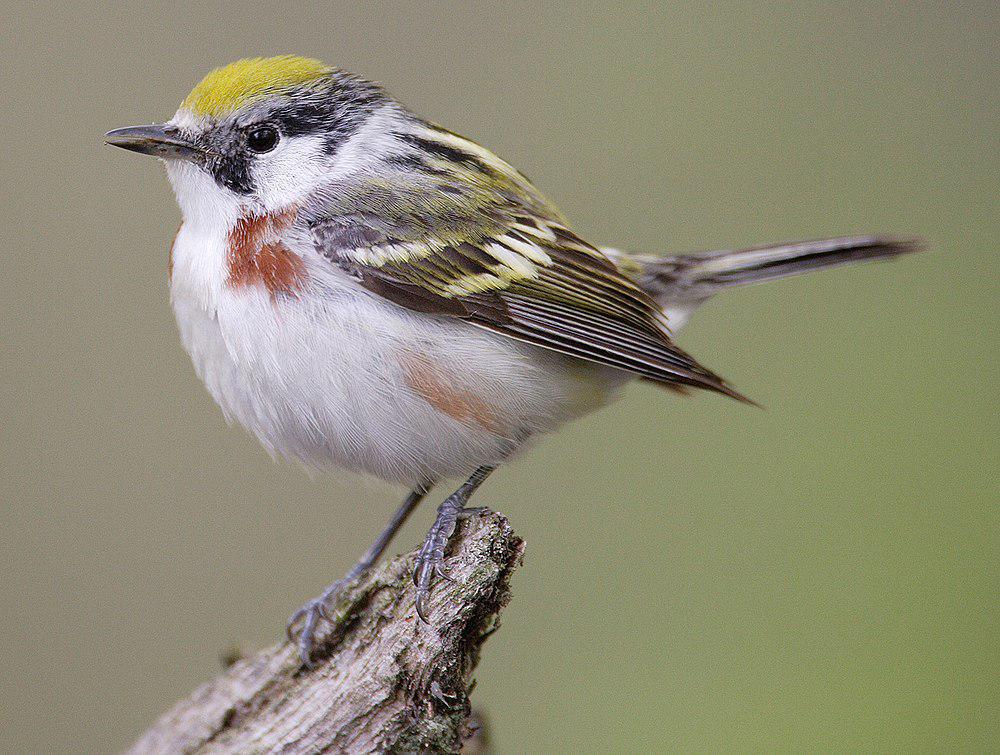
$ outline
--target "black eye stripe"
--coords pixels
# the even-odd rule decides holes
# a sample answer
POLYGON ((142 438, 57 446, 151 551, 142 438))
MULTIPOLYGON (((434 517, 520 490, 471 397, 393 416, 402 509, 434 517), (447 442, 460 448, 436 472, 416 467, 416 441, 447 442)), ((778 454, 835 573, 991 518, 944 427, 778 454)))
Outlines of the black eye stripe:
POLYGON ((369 115, 388 101, 377 85, 345 74, 337 73, 320 82, 297 88, 291 87, 276 93, 272 104, 247 116, 254 122, 237 120, 218 125, 208 140, 211 150, 204 166, 222 186, 242 195, 252 195, 258 188, 254 182, 253 165, 258 157, 275 149, 283 140, 303 136, 320 136, 326 155, 335 155, 341 144, 358 130, 369 115), (274 129, 274 135, 256 132, 265 128, 274 129))
POLYGON ((265 153, 275 148, 278 143, 280 136, 276 128, 270 125, 263 125, 255 127, 248 132, 247 137, 247 145, 250 150, 257 153, 265 153))

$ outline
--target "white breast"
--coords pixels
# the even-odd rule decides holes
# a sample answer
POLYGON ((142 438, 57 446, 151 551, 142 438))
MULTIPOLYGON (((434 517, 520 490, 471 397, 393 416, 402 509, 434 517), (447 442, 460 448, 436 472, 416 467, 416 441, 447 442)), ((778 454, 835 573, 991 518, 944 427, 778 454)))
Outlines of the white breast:
POLYGON ((223 227, 185 223, 174 242, 171 299, 184 345, 207 388, 226 414, 252 431, 270 451, 320 467, 338 465, 409 485, 435 478, 468 475, 477 465, 499 462, 536 433, 549 430, 606 402, 624 377, 480 329, 460 321, 413 313, 367 292, 327 261, 302 250, 308 282, 297 295, 273 298, 262 288, 233 289, 226 284, 226 237, 223 227))

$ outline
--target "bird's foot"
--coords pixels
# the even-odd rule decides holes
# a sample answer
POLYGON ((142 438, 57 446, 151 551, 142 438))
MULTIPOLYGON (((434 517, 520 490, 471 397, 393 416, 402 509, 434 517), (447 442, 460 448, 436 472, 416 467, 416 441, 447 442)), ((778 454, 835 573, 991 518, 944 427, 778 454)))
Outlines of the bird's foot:
POLYGON ((350 578, 344 578, 333 583, 317 598, 308 601, 293 614, 287 622, 286 629, 289 640, 297 643, 301 661, 308 668, 312 668, 313 664, 311 658, 315 645, 317 629, 321 620, 329 621, 328 605, 336 600, 349 582, 350 578))
POLYGON ((435 575, 448 582, 454 581, 449 572, 451 567, 445 560, 444 554, 449 540, 453 534, 458 520, 489 513, 490 509, 486 507, 464 508, 462 497, 453 494, 439 509, 438 515, 415 560, 413 579, 416 589, 415 605, 418 616, 424 623, 429 623, 428 601, 431 581, 435 575))

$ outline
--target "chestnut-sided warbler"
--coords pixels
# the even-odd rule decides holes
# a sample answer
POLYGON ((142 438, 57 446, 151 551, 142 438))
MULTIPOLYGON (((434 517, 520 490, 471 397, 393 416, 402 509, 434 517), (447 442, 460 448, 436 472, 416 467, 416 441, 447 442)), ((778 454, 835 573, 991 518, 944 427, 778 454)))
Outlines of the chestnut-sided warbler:
POLYGON ((840 264, 895 256, 918 248, 913 240, 875 236, 846 237, 695 255, 641 256, 595 247, 575 234, 561 214, 520 172, 477 143, 416 116, 375 85, 314 60, 284 56, 240 60, 206 75, 167 123, 111 130, 107 143, 162 158, 184 219, 171 248, 170 296, 184 346, 206 386, 226 415, 251 430, 270 452, 322 468, 341 466, 409 486, 412 491, 377 540, 351 572, 294 614, 288 625, 308 665, 317 627, 344 585, 375 563, 405 519, 438 480, 462 476, 468 479, 442 503, 415 565, 416 611, 427 622, 432 577, 446 577, 445 547, 471 496, 489 474, 540 435, 609 402, 624 384, 637 378, 681 392, 698 387, 746 401, 741 394, 674 344, 673 337, 698 305, 727 286, 759 282, 840 264))

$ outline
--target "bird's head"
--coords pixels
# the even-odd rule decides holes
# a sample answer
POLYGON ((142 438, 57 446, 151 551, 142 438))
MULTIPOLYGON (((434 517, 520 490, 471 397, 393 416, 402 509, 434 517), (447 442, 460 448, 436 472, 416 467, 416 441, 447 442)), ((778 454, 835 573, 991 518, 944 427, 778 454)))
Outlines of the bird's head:
POLYGON ((302 201, 310 192, 339 175, 364 168, 367 162, 379 157, 378 143, 401 111, 375 84, 359 79, 312 59, 293 56, 244 59, 210 72, 187 96, 172 119, 166 123, 117 129, 106 134, 108 144, 162 158, 185 217, 201 214, 229 215, 238 210, 260 213, 275 212, 302 201))

